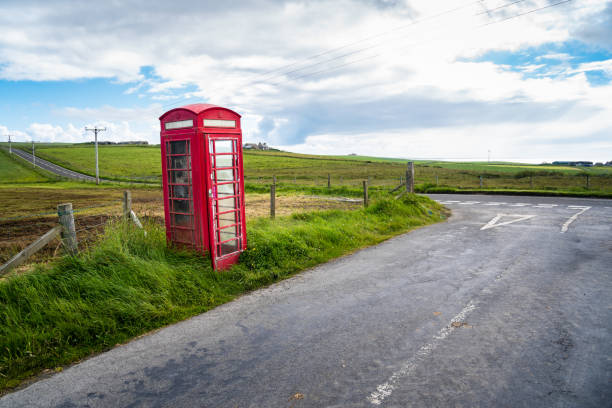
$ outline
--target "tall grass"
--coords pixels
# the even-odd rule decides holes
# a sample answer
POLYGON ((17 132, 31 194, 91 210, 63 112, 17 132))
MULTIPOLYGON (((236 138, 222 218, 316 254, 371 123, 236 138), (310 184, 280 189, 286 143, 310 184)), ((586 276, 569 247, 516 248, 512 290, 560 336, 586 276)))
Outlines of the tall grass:
POLYGON ((197 254, 166 246, 164 229, 153 224, 146 225, 147 235, 125 223, 109 223, 102 239, 93 247, 75 257, 65 257, 50 265, 38 267, 30 273, 13 276, 0 282, 0 390, 15 386, 22 380, 43 370, 62 366, 97 352, 109 349, 138 335, 208 310, 241 294, 285 278, 297 272, 368 245, 374 244, 415 227, 439 221, 444 217, 442 206, 424 197, 410 195, 400 200, 381 199, 368 208, 350 211, 327 211, 299 214, 274 220, 256 219, 248 224, 249 248, 241 255, 240 262, 228 271, 216 272, 211 269, 209 260, 197 254))

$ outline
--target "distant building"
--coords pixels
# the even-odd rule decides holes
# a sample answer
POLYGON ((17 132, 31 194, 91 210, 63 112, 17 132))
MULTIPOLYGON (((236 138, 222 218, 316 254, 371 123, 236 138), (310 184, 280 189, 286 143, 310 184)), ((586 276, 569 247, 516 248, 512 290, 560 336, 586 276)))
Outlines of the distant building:
POLYGON ((605 163, 605 166, 612 166, 612 161, 609 161, 605 163))
POLYGON ((270 147, 265 143, 260 142, 258 143, 246 143, 243 145, 243 149, 246 150, 270 150, 270 147))
POLYGON ((124 142, 117 142, 117 144, 122 145, 148 145, 148 142, 146 141, 126 141, 124 142))
POLYGON ((587 167, 591 167, 593 166, 593 162, 589 161, 553 161, 552 165, 567 166, 576 166, 587 167))

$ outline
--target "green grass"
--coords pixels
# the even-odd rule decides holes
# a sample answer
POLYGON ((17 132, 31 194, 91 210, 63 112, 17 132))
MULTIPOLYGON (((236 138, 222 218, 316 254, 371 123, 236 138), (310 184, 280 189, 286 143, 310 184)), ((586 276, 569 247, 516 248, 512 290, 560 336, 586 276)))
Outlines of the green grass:
MULTIPOLYGON (((463 162, 417 161, 415 167, 416 183, 448 188, 489 190, 552 191, 556 193, 591 191, 593 195, 612 194, 612 167, 601 167, 585 168, 501 162, 463 162), (586 185, 586 175, 590 176, 588 191, 586 185), (480 175, 483 179, 483 186, 480 186, 480 175)), ((399 178, 405 176, 405 160, 355 156, 333 156, 307 155, 276 151, 244 151, 245 179, 246 186, 269 185, 273 175, 281 183, 307 189, 327 185, 327 175, 331 175, 331 186, 352 189, 360 188, 363 179, 370 179, 370 186, 385 186, 390 187, 399 183, 399 178)), ((100 146, 100 171, 102 177, 119 181, 146 181, 161 182, 160 146, 100 146)), ((37 148, 39 156, 73 170, 94 175, 94 146, 80 144, 71 146, 47 144, 37 148)))
POLYGON ((535 173, 551 172, 567 174, 576 174, 580 173, 585 174, 612 174, 612 167, 580 167, 564 166, 542 165, 514 163, 498 162, 450 162, 437 161, 433 162, 426 162, 420 163, 423 165, 448 169, 457 170, 461 170, 479 173, 507 173, 516 174, 527 171, 537 172, 535 173))
POLYGON ((30 166, 28 166, 26 162, 16 157, 11 157, 7 151, 0 149, 0 184, 36 183, 43 183, 54 179, 52 175, 45 172, 39 169, 35 169, 30 166))
POLYGON ((108 225, 104 238, 95 246, 75 257, 65 257, 47 266, 39 266, 30 273, 12 276, 0 282, 0 390, 18 385, 20 381, 45 369, 53 369, 115 346, 143 333, 206 311, 241 294, 286 278, 302 270, 366 246, 374 244, 418 226, 437 222, 444 218, 442 207, 427 198, 409 195, 399 200, 381 199, 368 208, 351 211, 327 211, 298 214, 273 220, 258 218, 247 225, 249 248, 241 256, 240 263, 229 270, 220 273, 212 271, 209 260, 196 254, 166 247, 164 228, 150 224, 146 225, 147 235, 129 225, 118 223, 108 225))
MULTIPOLYGON (((118 180, 127 180, 142 179, 161 180, 161 155, 159 146, 115 146, 101 145, 99 149, 99 167, 100 177, 118 180)), ((95 153, 93 145, 76 145, 59 147, 51 145, 45 145, 38 148, 37 153, 40 157, 69 169, 93 176, 95 176, 95 153)))

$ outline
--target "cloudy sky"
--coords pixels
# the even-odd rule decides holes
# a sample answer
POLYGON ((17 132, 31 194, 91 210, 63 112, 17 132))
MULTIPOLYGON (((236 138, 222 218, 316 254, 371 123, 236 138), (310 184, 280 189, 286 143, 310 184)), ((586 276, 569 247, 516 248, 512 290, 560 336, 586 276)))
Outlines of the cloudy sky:
POLYGON ((490 150, 492 160, 535 162, 558 160, 612 161, 612 1, 590 0, 512 0, 431 0, 235 1, 127 1, 100 2, 4 0, 0 4, 0 138, 27 141, 84 141, 92 138, 82 130, 87 124, 107 126, 102 140, 145 140, 158 144, 160 113, 187 103, 206 102, 226 106, 242 114, 245 141, 263 141, 290 151, 326 154, 358 154, 388 157, 486 160, 490 150))

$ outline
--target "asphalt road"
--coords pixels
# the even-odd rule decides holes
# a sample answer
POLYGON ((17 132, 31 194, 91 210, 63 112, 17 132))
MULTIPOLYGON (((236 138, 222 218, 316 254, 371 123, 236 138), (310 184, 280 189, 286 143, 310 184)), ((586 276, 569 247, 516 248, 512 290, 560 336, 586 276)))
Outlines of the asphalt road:
MULTIPOLYGON (((43 159, 36 157, 35 161, 36 166, 60 176, 72 179, 88 181, 96 181, 95 177, 90 176, 70 170, 52 163, 43 159)), ((33 162, 33 157, 31 153, 28 153, 20 149, 12 148, 12 152, 18 156, 31 163, 33 162)))
POLYGON ((88 360, 0 399, 0 407, 453 407, 612 407, 612 201, 564 198, 446 195, 434 196, 452 208, 454 214, 447 222, 418 230, 313 269, 288 280, 254 292, 207 313, 159 331, 88 360))

